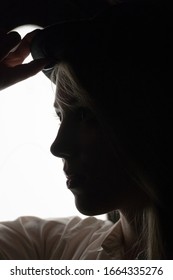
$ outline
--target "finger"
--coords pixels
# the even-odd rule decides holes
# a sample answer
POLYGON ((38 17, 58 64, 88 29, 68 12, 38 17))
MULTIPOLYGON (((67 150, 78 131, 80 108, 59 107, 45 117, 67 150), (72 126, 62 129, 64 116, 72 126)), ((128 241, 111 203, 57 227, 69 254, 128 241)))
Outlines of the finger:
POLYGON ((0 60, 4 59, 14 47, 15 47, 20 43, 21 39, 20 35, 16 32, 11 32, 7 34, 1 36, 0 47, 0 60))
POLYGON ((44 67, 48 62, 47 60, 43 59, 38 59, 40 60, 35 60, 29 63, 16 66, 16 67, 11 68, 7 68, 5 72, 4 72, 1 74, 4 76, 4 80, 2 76, 1 78, 3 80, 0 85, 0 88, 1 90, 14 84, 24 80, 36 74, 44 68, 44 67))
POLYGON ((35 36, 40 30, 41 29, 36 29, 26 34, 23 39, 24 40, 28 42, 28 44, 30 44, 35 36))
POLYGON ((34 60, 26 64, 19 65, 14 68, 16 72, 16 76, 20 76, 20 80, 22 77, 22 80, 27 78, 36 74, 42 70, 43 70, 43 68, 47 65, 48 61, 47 59, 37 59, 39 60, 34 60))
POLYGON ((13 52, 10 53, 4 62, 6 66, 13 67, 15 66, 23 63, 23 62, 30 53, 30 45, 33 38, 38 31, 39 30, 35 30, 25 35, 25 37, 21 40, 20 44, 17 49, 13 52))

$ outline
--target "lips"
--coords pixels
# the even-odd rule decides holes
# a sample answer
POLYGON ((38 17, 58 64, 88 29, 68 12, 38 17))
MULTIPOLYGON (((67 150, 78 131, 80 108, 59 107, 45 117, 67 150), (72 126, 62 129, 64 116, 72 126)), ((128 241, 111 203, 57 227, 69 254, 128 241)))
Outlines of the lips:
POLYGON ((72 170, 67 162, 65 162, 63 170, 66 176, 67 180, 66 184, 67 184, 68 189, 75 191, 76 189, 76 191, 83 188, 84 186, 84 182, 86 181, 86 177, 81 171, 80 173, 80 168, 75 167, 74 169, 74 165, 72 170))
POLYGON ((76 172, 76 171, 69 168, 67 168, 66 163, 63 169, 64 172, 67 179, 68 180, 75 180, 75 178, 80 178, 81 176, 82 178, 81 173, 80 171, 79 173, 79 169, 75 168, 78 170, 78 172, 76 172))
POLYGON ((72 190, 75 191, 73 190, 78 190, 83 188, 84 182, 85 181, 84 176, 82 176, 78 174, 72 175, 72 174, 70 175, 66 175, 67 180, 66 182, 68 189, 72 190))
POLYGON ((84 177, 79 175, 69 175, 71 176, 67 176, 67 183, 66 181, 67 187, 71 190, 76 190, 82 188, 82 187, 84 183, 84 177))

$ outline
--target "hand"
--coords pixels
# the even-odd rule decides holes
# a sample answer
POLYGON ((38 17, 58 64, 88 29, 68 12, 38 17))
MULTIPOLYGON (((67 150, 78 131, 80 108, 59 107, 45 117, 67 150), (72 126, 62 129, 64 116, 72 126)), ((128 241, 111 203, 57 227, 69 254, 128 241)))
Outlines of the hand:
POLYGON ((26 64, 22 64, 25 59, 30 53, 30 45, 36 31, 32 31, 25 36, 22 41, 20 35, 16 32, 11 32, 7 34, 1 32, 0 37, 0 90, 4 89, 14 84, 30 77, 34 75, 43 69, 47 62, 45 59, 34 60, 26 64))

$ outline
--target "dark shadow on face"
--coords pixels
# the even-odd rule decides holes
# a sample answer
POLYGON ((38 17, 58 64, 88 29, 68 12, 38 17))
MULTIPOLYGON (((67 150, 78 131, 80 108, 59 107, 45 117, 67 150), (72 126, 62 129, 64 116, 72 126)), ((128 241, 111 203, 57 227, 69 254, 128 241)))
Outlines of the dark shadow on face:
POLYGON ((58 109, 61 114, 61 125, 57 137, 51 147, 51 152, 56 156, 63 158, 64 166, 64 171, 67 177, 67 185, 69 189, 74 195, 77 209, 82 213, 88 215, 96 215, 106 213, 116 209, 125 208, 123 209, 134 208, 134 203, 139 206, 139 200, 142 200, 142 193, 127 174, 119 157, 115 155, 115 150, 106 132, 106 131, 89 108, 81 107, 80 104, 74 106, 73 110, 69 110, 67 107, 59 105, 58 109))

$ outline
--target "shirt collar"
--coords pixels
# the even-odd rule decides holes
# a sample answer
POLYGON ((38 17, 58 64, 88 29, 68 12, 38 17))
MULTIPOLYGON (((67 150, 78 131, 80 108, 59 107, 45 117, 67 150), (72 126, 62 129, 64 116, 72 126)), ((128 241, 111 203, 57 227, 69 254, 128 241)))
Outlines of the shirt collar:
POLYGON ((107 236, 104 240, 102 244, 102 247, 103 249, 111 258, 116 259, 123 259, 124 248, 123 241, 123 234, 121 224, 121 220, 120 220, 116 223, 115 223, 111 229, 111 230, 107 236))

